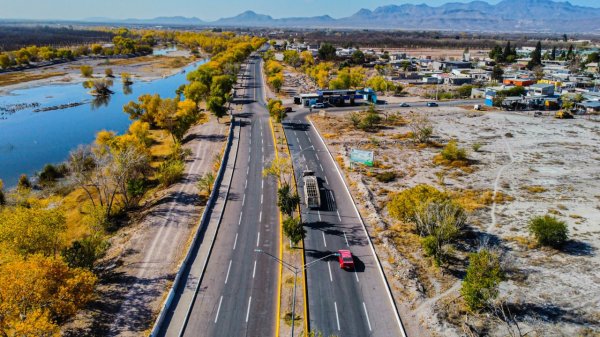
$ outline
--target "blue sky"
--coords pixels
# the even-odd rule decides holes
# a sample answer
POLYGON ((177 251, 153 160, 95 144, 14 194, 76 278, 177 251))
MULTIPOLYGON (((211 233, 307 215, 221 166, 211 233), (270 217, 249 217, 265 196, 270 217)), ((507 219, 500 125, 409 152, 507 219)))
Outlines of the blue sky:
MULTIPOLYGON (((150 18, 158 16, 195 16, 205 20, 211 20, 236 15, 246 10, 253 10, 262 14, 268 14, 274 17, 309 16, 328 14, 335 18, 347 16, 352 14, 361 8, 373 9, 382 5, 408 3, 435 5, 439 5, 449 1, 443 0, 307 0, 159 0, 0 0, 0 18, 59 19, 78 19, 90 17, 133 18, 150 18)), ((599 0, 571 0, 572 4, 597 7, 599 0)), ((487 0, 491 3, 496 3, 500 0, 487 0)), ((467 2, 463 0, 452 0, 454 1, 467 2)))

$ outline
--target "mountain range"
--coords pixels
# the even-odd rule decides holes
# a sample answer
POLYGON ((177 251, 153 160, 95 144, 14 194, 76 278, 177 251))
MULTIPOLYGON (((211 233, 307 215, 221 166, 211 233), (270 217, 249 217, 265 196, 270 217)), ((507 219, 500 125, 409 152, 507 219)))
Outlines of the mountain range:
POLYGON ((222 27, 263 27, 296 28, 341 28, 425 30, 504 32, 572 32, 600 34, 600 8, 588 7, 574 5, 569 2, 561 2, 549 0, 503 0, 496 4, 491 4, 484 1, 474 1, 466 3, 448 3, 438 6, 406 4, 381 6, 373 10, 363 9, 350 16, 336 19, 329 16, 274 18, 268 15, 247 11, 235 16, 208 22, 195 17, 190 18, 180 17, 160 17, 152 19, 137 19, 115 20, 104 18, 89 18, 84 21, 91 22, 167 25, 192 25, 222 27))

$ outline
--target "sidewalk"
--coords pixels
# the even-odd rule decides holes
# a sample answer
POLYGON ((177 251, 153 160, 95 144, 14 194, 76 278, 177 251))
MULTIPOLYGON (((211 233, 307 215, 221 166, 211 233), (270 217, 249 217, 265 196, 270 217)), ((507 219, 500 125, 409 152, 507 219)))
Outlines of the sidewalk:
POLYGON ((199 229, 201 233, 198 241, 190 255, 193 256, 190 267, 182 274, 182 285, 176 294, 171 307, 175 310, 168 313, 165 323, 170 323, 164 325, 166 330, 162 331, 158 336, 179 336, 180 331, 188 317, 187 317, 189 309, 194 301, 207 264, 220 225, 230 188, 238 151, 239 139, 241 127, 238 120, 236 121, 232 131, 233 134, 232 143, 222 181, 220 185, 217 198, 212 208, 206 210, 207 214, 210 218, 206 227, 199 229))

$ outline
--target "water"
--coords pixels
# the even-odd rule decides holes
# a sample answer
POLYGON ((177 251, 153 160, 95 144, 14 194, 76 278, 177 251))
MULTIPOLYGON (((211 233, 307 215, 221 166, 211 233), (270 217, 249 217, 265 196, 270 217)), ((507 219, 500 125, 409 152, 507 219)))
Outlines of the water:
POLYGON ((120 79, 114 79, 114 84, 111 89, 115 92, 106 102, 96 101, 81 84, 49 85, 14 91, 9 95, 0 97, 0 107, 17 104, 38 102, 41 108, 76 102, 87 102, 83 105, 59 110, 40 112, 32 112, 37 108, 28 108, 9 114, 0 112, 0 165, 0 177, 7 187, 15 186, 20 175, 24 173, 30 176, 41 169, 47 163, 60 163, 67 159, 70 152, 81 144, 90 144, 95 138, 95 134, 101 130, 111 130, 121 134, 127 130, 131 122, 127 114, 122 111, 123 105, 143 94, 158 94, 162 97, 174 97, 176 89, 182 84, 186 83, 186 74, 206 61, 202 61, 185 67, 186 73, 180 72, 172 76, 148 82, 135 82, 127 91, 121 84, 120 79))
POLYGON ((152 54, 156 56, 162 56, 167 55, 167 54, 178 50, 176 46, 171 46, 169 47, 168 47, 160 49, 154 49, 152 54))

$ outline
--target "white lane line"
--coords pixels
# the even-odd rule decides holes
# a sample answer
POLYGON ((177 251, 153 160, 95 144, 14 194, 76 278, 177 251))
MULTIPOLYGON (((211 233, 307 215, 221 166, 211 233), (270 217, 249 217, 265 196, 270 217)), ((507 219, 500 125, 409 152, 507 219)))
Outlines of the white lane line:
POLYGON ((227 284, 228 279, 230 271, 231 266, 232 264, 232 260, 230 260, 227 272, 226 278, 224 283, 227 284))
POLYGON ((300 143, 299 139, 300 138, 296 137, 297 142, 300 143))
POLYGON ((260 232, 258 232, 257 235, 257 239, 256 246, 258 247, 259 246, 260 236, 260 232))
POLYGON ((344 236, 347 247, 349 247, 349 243, 345 232, 344 231, 344 236))
POLYGON ((217 311, 215 318, 214 323, 217 323, 218 318, 222 302, 223 298, 223 296, 221 296, 220 299, 217 311))
POLYGON ((319 160, 320 160, 318 154, 319 153, 315 153, 316 159, 319 160))
POLYGON ((246 173, 248 176, 249 172, 249 166, 247 169, 247 173, 246 173))
POLYGON ((262 220, 262 209, 259 214, 259 222, 263 221, 262 220))
POLYGON ((239 218, 238 225, 241 225, 242 216, 243 214, 243 212, 244 211, 240 212, 240 217, 239 218))
POLYGON ((333 194, 331 194, 332 200, 335 204, 335 198, 333 194))
POLYGON ((301 152, 303 149, 301 145, 299 143, 299 148, 301 152))
POLYGON ((372 331, 371 325, 365 303, 363 301, 363 306, 364 310, 367 320, 368 326, 370 331, 372 331))
POLYGON ((323 221, 322 220, 320 211, 317 211, 318 215, 319 221, 323 221))
POLYGON ((251 300, 252 298, 250 295, 249 299, 247 311, 246 318, 246 323, 248 322, 250 309, 251 304, 251 300))
POLYGON ((358 275, 355 269, 354 271, 355 277, 357 282, 359 283, 359 280, 358 275))
POLYGON ((327 245, 324 232, 322 232, 323 240, 325 248, 326 246, 327 248, 327 245))
POLYGON ((341 217, 339 213, 339 210, 336 210, 338 218, 340 222, 342 221, 341 217))
POLYGON ((335 301, 334 304, 335 310, 337 325, 338 331, 342 330, 340 328, 339 318, 338 314, 337 305, 335 301))
POLYGON ((308 131, 305 131, 306 136, 309 136, 308 131))
POLYGON ((309 144, 310 142, 312 145, 312 141, 310 137, 308 137, 309 144))
POLYGON ((248 157, 248 163, 250 163, 250 157, 248 157))
POLYGON ((236 248, 238 236, 238 233, 236 233, 235 239, 234 241, 233 250, 237 249, 236 248))
POLYGON ((255 275, 257 262, 256 259, 254 262, 254 266, 253 271, 252 278, 255 278, 255 275))
POLYGON ((325 175, 324 179, 325 177, 325 181, 327 185, 329 185, 327 177, 325 175))
POLYGON ((319 164, 321 171, 325 171, 324 170, 321 164, 319 164))
POLYGON ((329 271, 330 281, 333 282, 331 269, 329 260, 328 263, 327 261, 329 271))
POLYGON ((242 206, 244 206, 245 202, 245 196, 244 194, 243 199, 242 206))
POLYGON ((261 192, 261 206, 263 203, 263 195, 261 192))
POLYGON ((247 188, 247 184, 248 182, 246 179, 245 184, 245 188, 247 188))
POLYGON ((265 179, 261 180, 261 188, 264 189, 264 180, 265 179))

